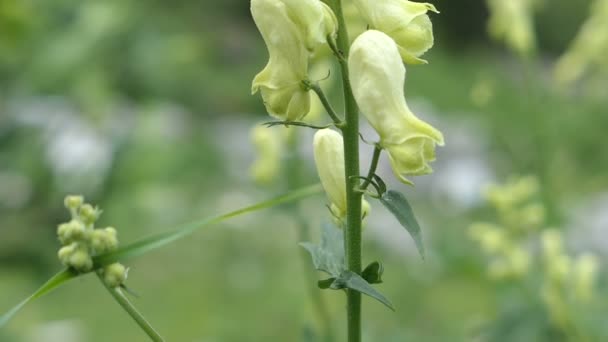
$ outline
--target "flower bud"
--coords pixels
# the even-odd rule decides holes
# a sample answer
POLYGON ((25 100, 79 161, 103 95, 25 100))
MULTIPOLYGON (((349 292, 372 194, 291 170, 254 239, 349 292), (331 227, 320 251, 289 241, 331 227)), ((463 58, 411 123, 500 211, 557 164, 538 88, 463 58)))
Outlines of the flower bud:
POLYGON ((117 234, 115 228, 110 227, 103 229, 95 229, 91 234, 91 238, 90 242, 92 250, 97 254, 104 253, 116 249, 118 245, 117 234))
MULTIPOLYGON (((310 108, 310 95, 301 82, 307 78, 308 62, 308 53, 302 35, 296 24, 289 15, 287 6, 281 0, 251 0, 251 12, 254 20, 266 44, 269 55, 269 60, 265 68, 254 77, 252 84, 252 95, 260 90, 266 109, 270 115, 281 120, 295 121, 306 115, 310 108)), ((311 41, 314 35, 311 33, 311 41)))
POLYGON ((381 31, 387 34, 396 42, 399 53, 405 63, 414 64, 422 64, 427 62, 419 57, 427 51, 433 46, 434 40, 431 21, 426 13, 429 11, 439 13, 433 5, 428 3, 420 3, 403 0, 355 0, 354 2, 361 14, 373 29, 381 31))
POLYGON ((92 225, 99 217, 101 213, 101 211, 97 208, 92 207, 90 204, 85 204, 81 206, 79 211, 79 215, 83 223, 88 226, 88 225, 92 225))
POLYGON ((66 266, 71 267, 80 272, 84 272, 88 271, 92 268, 93 264, 91 257, 87 250, 86 246, 76 243, 71 244, 63 247, 59 250, 58 255, 61 262, 66 266))
POLYGON ((77 209, 83 204, 84 200, 83 196, 75 195, 69 195, 65 197, 64 204, 67 209, 69 209, 73 210, 77 209))
POLYGON ((104 281, 108 286, 113 288, 119 286, 123 284, 127 277, 127 269, 122 264, 118 263, 114 263, 105 267, 103 271, 103 277, 104 281))
POLYGON ((380 136, 380 145, 387 150, 393 171, 400 180, 407 184, 413 184, 404 176, 411 175, 421 175, 433 172, 428 162, 435 161, 435 144, 442 146, 444 142, 443 135, 436 129, 419 119, 412 113, 407 105, 403 92, 403 88, 405 80, 405 70, 395 43, 390 37, 380 31, 368 30, 359 36, 354 42, 350 50, 349 69, 350 80, 354 96, 361 111, 380 136))
MULTIPOLYGON (((327 194, 330 204, 330 210, 337 221, 343 223, 347 214, 345 171, 344 164, 344 152, 342 136, 337 132, 330 129, 323 129, 316 132, 313 140, 314 156, 315 162, 321 183, 327 194)), ((370 209, 369 203, 362 198, 362 216, 366 217, 370 209)))
POLYGON ((85 239, 87 234, 86 235, 86 230, 82 222, 75 220, 71 220, 70 222, 64 223, 59 225, 57 231, 58 237, 60 241, 64 245, 75 241, 79 241, 85 239))

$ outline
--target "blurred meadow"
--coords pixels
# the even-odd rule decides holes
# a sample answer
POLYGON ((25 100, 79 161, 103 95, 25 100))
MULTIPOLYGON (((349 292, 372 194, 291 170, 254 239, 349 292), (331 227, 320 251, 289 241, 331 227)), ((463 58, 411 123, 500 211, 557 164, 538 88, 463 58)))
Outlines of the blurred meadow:
MULTIPOLYGON (((414 112, 443 132, 447 146, 438 149, 432 175, 414 178, 415 188, 396 182, 385 157, 378 171, 392 187, 406 193, 422 226, 427 258, 421 261, 409 234, 375 201, 364 231, 364 263, 381 260, 385 267, 384 283, 376 286, 396 307, 395 313, 364 297, 364 341, 608 341, 608 287, 605 264, 608 241, 608 61, 608 8, 599 20, 598 39, 603 39, 603 53, 572 79, 558 81, 556 66, 593 10, 589 0, 542 0, 534 14, 535 50, 523 56, 488 34, 489 7, 483 0, 433 1, 442 14, 432 15, 436 45, 425 57, 429 65, 407 67, 405 95, 414 112), (471 227, 476 222, 502 223, 501 195, 513 189, 487 188, 487 184, 517 184, 519 178, 529 199, 542 208, 531 229, 509 241, 533 261, 519 274, 502 273, 491 267, 497 260, 487 236, 471 227), (544 232, 561 232, 566 279, 576 276, 579 255, 593 255, 593 288, 588 301, 548 289, 552 264, 541 246, 555 236, 544 232)), ((56 226, 70 218, 62 203, 65 194, 78 193, 103 210, 99 225, 117 227, 122 244, 175 227, 181 223, 223 213, 287 192, 294 184, 281 175, 262 187, 252 180, 250 168, 256 157, 250 129, 269 120, 259 94, 251 95, 251 79, 268 61, 265 45, 251 18, 248 1, 224 0, 131 1, 0 0, 0 314, 17 304, 62 267, 57 258, 56 226)), ((231 219, 150 253, 122 262, 130 268, 127 285, 140 296, 132 301, 168 341, 314 341, 321 323, 310 301, 309 259, 302 259, 294 215, 290 208, 278 207, 231 219)), ((92 275, 78 278, 27 306, 0 331, 2 342, 147 341, 146 337, 92 275)), ((312 129, 297 129, 299 146, 292 152, 302 156, 296 183, 303 185, 318 183, 312 156, 312 129)), ((321 224, 329 219, 323 193, 300 202, 299 208, 308 222, 313 242, 318 240, 321 224)), ((339 291, 318 290, 327 302, 336 341, 344 341, 345 299, 339 291)), ((362 174, 366 171, 373 148, 361 143, 362 174)), ((374 131, 364 125, 363 136, 373 142, 374 131)), ((339 103, 339 87, 328 92, 339 103)))

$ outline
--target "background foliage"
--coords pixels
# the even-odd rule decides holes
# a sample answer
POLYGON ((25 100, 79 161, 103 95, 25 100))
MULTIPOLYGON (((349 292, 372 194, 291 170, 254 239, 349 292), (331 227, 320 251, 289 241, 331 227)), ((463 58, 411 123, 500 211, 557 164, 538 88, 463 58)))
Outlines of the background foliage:
MULTIPOLYGON (((66 193, 79 192, 105 210, 100 223, 117 227, 123 243, 195 218, 229 210, 267 197, 278 191, 254 187, 246 170, 254 157, 248 136, 250 125, 267 119, 260 98, 250 95, 250 79, 265 64, 266 51, 249 15, 248 2, 232 0, 188 1, 18 1, 4 0, 0 2, 0 293, 0 311, 12 306, 57 270, 55 226, 66 219, 61 200, 66 193)), ((604 77, 592 88, 579 83, 565 94, 553 89, 549 67, 564 49, 588 13, 588 1, 548 0, 536 18, 540 50, 538 61, 525 65, 485 36, 487 11, 482 1, 436 1, 442 15, 434 16, 437 47, 427 56, 430 66, 409 68, 405 94, 417 113, 445 132, 447 144, 440 152, 433 175, 418 179, 415 193, 406 188, 425 233, 427 261, 419 261, 414 245, 387 212, 377 205, 367 223, 364 262, 385 261, 384 284, 379 287, 398 309, 394 314, 375 302, 365 300, 365 336, 372 341, 459 341, 477 334, 482 322, 495 321, 513 334, 502 334, 502 342, 566 338, 543 330, 548 317, 537 302, 527 300, 510 285, 488 280, 484 257, 465 232, 471 222, 495 215, 478 194, 486 182, 506 180, 509 175, 536 175, 540 180, 543 202, 549 210, 548 224, 563 228, 571 252, 606 250, 608 217, 608 155, 604 147, 608 119, 605 92, 608 80, 604 77), (527 324, 509 322, 504 302, 513 303, 506 309, 525 314, 527 324)), ((278 209, 235 220, 127 264, 132 268, 128 283, 141 297, 135 303, 170 341, 299 341, 315 325, 303 278, 297 240, 289 214, 278 209)), ((93 276, 71 283, 27 308, 0 334, 1 341, 75 341, 144 340, 144 336, 104 291, 93 276)), ((303 203, 316 229, 327 215, 319 197, 303 203)), ((342 327, 343 298, 328 294, 335 327, 342 327)), ((303 132, 302 152, 310 158, 310 132, 303 132)), ((310 184, 316 181, 311 163, 305 173, 310 184)), ((383 159, 380 173, 391 174, 383 159)), ((371 148, 362 156, 369 160, 371 148)))

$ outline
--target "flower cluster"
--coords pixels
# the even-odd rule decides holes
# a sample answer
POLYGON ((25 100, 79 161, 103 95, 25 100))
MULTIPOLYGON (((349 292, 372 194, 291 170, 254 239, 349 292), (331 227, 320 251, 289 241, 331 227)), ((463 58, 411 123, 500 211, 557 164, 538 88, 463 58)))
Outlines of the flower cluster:
MULTIPOLYGON (((403 91, 406 73, 404 64, 423 64, 427 62, 420 57, 433 46, 433 31, 428 12, 438 12, 434 5, 403 0, 353 0, 350 7, 346 6, 346 25, 372 28, 357 35, 353 42, 348 56, 341 56, 339 51, 334 51, 340 57, 348 60, 349 77, 354 98, 363 114, 381 137, 378 146, 387 151, 392 168, 398 179, 407 184, 413 184, 407 177, 432 173, 430 162, 435 161, 435 146, 444 144, 443 135, 438 130, 415 116, 407 105, 403 91)), ((338 22, 332 10, 320 0, 251 0, 251 13, 267 47, 269 60, 265 68, 253 78, 252 93, 260 91, 268 113, 275 118, 286 121, 300 120, 311 111, 311 100, 309 92, 308 73, 311 58, 319 49, 330 45, 335 47, 338 22)), ((314 141, 315 159, 321 180, 331 202, 330 209, 335 218, 342 221, 346 212, 346 191, 342 137, 338 132, 323 129, 316 134, 314 141)), ((261 153, 261 163, 255 163, 253 171, 255 178, 270 179, 277 167, 277 139, 254 129, 253 138, 261 153)))
POLYGON ((541 203, 535 201, 539 188, 537 180, 532 177, 514 179, 503 185, 491 185, 486 188, 484 194, 486 199, 498 212, 499 224, 480 222, 471 225, 469 232, 471 238, 479 243, 483 251, 492 258, 488 268, 489 276, 495 279, 514 278, 523 277, 529 270, 531 262, 531 257, 525 246, 529 233, 539 229, 545 221, 545 210, 541 203))
MULTIPOLYGON (((66 208, 70 211, 71 217, 70 221, 59 225, 57 231, 58 238, 62 245, 58 253, 59 260, 66 266, 83 273, 93 270, 93 262, 92 257, 101 254, 115 250, 118 246, 117 233, 113 227, 101 228, 95 228, 94 225, 100 215, 101 211, 97 208, 85 202, 83 196, 75 196, 71 195, 66 197, 64 203, 66 208)), ((115 263, 104 267, 99 271, 103 274, 104 280, 109 286, 114 287, 122 285, 127 276, 127 269, 119 263, 115 263)))
POLYGON ((542 228, 545 223, 544 207, 536 199, 539 189, 536 179, 528 177, 514 179, 502 186, 496 185, 489 186, 485 192, 486 199, 498 212, 499 220, 497 224, 481 222, 473 224, 469 230, 470 235, 491 258, 488 269, 489 276, 499 280, 506 279, 517 280, 523 285, 536 280, 538 275, 542 277, 539 285, 542 301, 552 321, 556 326, 567 330, 573 325, 572 312, 579 312, 584 306, 589 305, 594 297, 599 268, 598 260, 593 254, 585 252, 575 258, 566 252, 561 232, 553 228, 546 228, 538 235, 533 233, 542 228), (535 254, 532 247, 537 237, 540 241, 539 253, 535 254))

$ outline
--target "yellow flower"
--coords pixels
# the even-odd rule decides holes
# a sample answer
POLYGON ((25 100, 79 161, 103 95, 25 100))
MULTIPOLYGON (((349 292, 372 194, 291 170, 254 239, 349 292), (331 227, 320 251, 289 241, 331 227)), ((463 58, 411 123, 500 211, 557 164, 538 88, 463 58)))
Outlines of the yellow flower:
POLYGON ((396 43, 388 36, 380 31, 368 30, 357 38, 351 48, 349 59, 349 74, 354 96, 361 111, 380 136, 380 145, 387 150, 393 171, 400 180, 407 184, 413 184, 405 177, 409 175, 422 175, 432 172, 429 162, 435 161, 435 145, 444 145, 443 134, 414 115, 407 105, 403 92, 405 77, 405 68, 401 60, 396 43))
POLYGON ((521 55, 526 55, 534 50, 535 46, 535 37, 533 17, 533 13, 537 0, 487 0, 490 13, 488 25, 488 29, 491 36, 498 40, 503 40, 508 47, 521 55))
POLYGON ((428 63, 419 57, 427 51, 433 46, 434 40, 431 21, 426 13, 429 11, 439 13, 433 5, 428 3, 420 3, 403 0, 355 0, 354 3, 358 7, 359 11, 372 28, 384 32, 396 41, 400 55, 405 63, 416 64, 428 63))
POLYGON ((555 66, 554 73, 557 82, 561 87, 566 86, 579 79, 594 66, 600 66, 608 67, 606 60, 606 56, 608 53, 608 0, 596 0, 592 5, 590 15, 585 21, 565 54, 560 57, 555 66))
POLYGON ((252 95, 260 90, 266 109, 270 115, 279 119, 292 121, 300 119, 308 113, 310 106, 310 94, 303 86, 301 82, 307 78, 308 60, 308 52, 297 26, 291 18, 284 3, 278 0, 251 0, 251 12, 254 20, 266 44, 269 54, 269 60, 265 68, 254 77, 252 84, 252 95))
MULTIPOLYGON (((323 129, 316 132, 313 140, 314 156, 315 162, 320 180, 330 202, 330 211, 340 226, 344 223, 347 211, 346 196, 345 167, 344 169, 344 149, 342 136, 337 132, 330 129, 323 129)), ((365 217, 370 212, 370 207, 366 200, 362 198, 362 216, 365 217)))
POLYGON ((257 158, 253 164, 251 165, 250 172, 254 181, 261 185, 265 185, 269 184, 279 176, 281 156, 281 146, 285 139, 282 139, 280 132, 276 129, 272 129, 258 125, 257 125, 251 129, 251 139, 257 153, 257 158))

